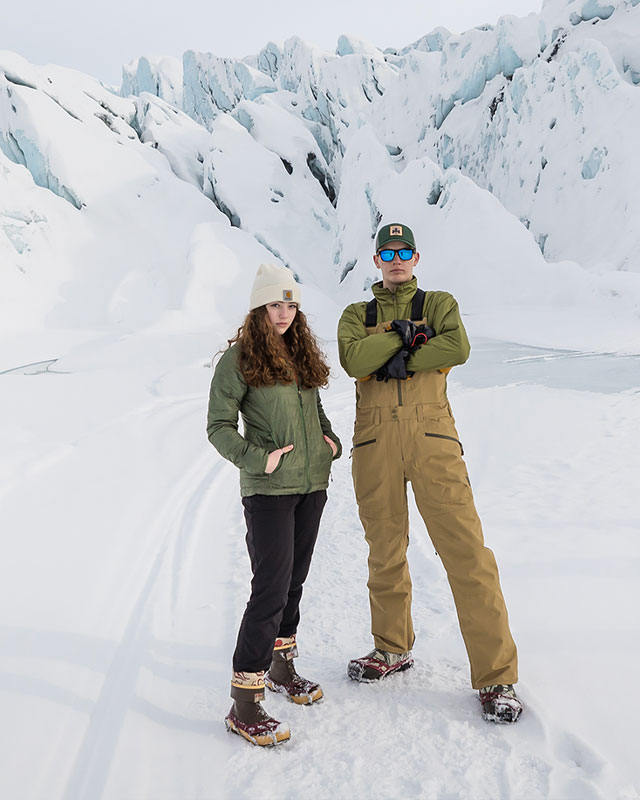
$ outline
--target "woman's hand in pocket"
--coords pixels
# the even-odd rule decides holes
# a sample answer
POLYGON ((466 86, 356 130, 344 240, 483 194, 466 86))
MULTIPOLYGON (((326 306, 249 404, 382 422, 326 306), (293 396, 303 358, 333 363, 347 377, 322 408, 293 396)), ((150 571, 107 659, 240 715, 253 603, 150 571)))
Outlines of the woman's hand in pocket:
POLYGON ((337 452, 337 446, 335 442, 329 437, 327 435, 323 435, 323 437, 325 441, 331 448, 332 452, 332 455, 334 458, 337 452))
POLYGON ((266 474, 272 474, 278 465, 282 456, 290 451, 294 448, 293 444, 275 450, 269 454, 265 471, 266 474))

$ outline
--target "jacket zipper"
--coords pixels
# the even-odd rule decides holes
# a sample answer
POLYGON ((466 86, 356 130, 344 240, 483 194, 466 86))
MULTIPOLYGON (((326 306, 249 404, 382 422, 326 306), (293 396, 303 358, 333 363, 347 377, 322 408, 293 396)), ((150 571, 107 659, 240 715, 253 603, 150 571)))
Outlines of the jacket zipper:
POLYGON ((307 478, 307 490, 309 490, 311 486, 309 462, 308 447, 306 427, 304 416, 302 397, 298 384, 296 383, 297 392, 298 396, 300 413, 301 417, 303 432, 305 447, 305 470, 307 478))
POLYGON ((424 435, 427 437, 431 437, 444 439, 453 441, 457 443, 460 447, 462 456, 464 452, 461 442, 454 437, 449 436, 441 434, 431 433, 425 433, 424 435))
MULTIPOLYGON (((402 386, 401 382, 398 378, 396 381, 397 385, 398 405, 401 406, 403 405, 403 399, 402 386)), ((393 295, 394 313, 394 319, 398 319, 398 310, 396 293, 394 291, 393 295)))

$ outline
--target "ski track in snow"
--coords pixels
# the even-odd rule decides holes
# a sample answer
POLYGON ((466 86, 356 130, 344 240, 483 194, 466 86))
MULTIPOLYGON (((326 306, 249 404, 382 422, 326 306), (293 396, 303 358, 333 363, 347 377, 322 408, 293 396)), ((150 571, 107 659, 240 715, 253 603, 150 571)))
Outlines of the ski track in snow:
MULTIPOLYGON (((149 521, 149 528, 160 533, 154 543, 155 551, 148 560, 151 566, 131 609, 124 633, 103 683, 102 689, 93 709, 88 728, 78 752, 75 765, 63 796, 66 800, 99 795, 105 785, 119 734, 134 697, 139 672, 147 657, 151 642, 151 624, 154 605, 159 602, 157 597, 159 580, 163 570, 169 570, 172 585, 171 608, 176 609, 180 585, 180 572, 188 562, 188 541, 194 530, 193 524, 199 504, 219 466, 210 467, 210 461, 201 459, 177 483, 175 488, 162 504, 154 519, 149 521)), ((180 415, 185 414, 174 401, 168 409, 162 408, 154 414, 154 427, 170 427, 176 416, 176 404, 180 415)), ((201 410, 199 397, 196 402, 196 413, 201 410)), ((195 405, 192 397, 187 403, 195 405)))

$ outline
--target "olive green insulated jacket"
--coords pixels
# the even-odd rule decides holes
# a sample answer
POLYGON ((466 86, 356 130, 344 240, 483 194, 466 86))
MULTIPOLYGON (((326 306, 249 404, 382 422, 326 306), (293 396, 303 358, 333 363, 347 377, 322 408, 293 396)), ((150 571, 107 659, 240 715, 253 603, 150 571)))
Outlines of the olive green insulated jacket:
MULTIPOLYGON (((468 358, 470 350, 469 342, 461 320, 457 302, 450 293, 438 291, 426 291, 423 314, 428 325, 434 328, 437 335, 416 351, 407 361, 407 371, 418 372, 433 370, 443 370, 464 363, 468 358)), ((351 377, 364 378, 372 374, 401 349, 401 339, 395 331, 369 336, 365 326, 366 302, 358 302, 347 307, 341 317, 338 328, 338 340, 340 363, 351 377)), ((417 280, 414 276, 411 281, 401 285, 393 292, 383 287, 381 282, 371 285, 378 307, 377 323, 401 319, 408 319, 411 315, 411 302, 417 288, 417 280)))
POLYGON ((207 432, 210 441, 222 456, 240 468, 240 488, 242 497, 258 494, 271 495, 305 494, 327 488, 332 459, 332 450, 323 437, 324 433, 335 442, 338 448, 335 459, 342 454, 341 444, 323 410, 318 389, 300 389, 295 383, 251 388, 245 381, 239 368, 237 344, 223 353, 215 369, 210 391, 207 432), (293 443, 294 449, 282 456, 274 472, 268 475, 264 472, 270 452, 293 443), (240 412, 244 429, 242 436, 238 430, 238 416, 240 412))

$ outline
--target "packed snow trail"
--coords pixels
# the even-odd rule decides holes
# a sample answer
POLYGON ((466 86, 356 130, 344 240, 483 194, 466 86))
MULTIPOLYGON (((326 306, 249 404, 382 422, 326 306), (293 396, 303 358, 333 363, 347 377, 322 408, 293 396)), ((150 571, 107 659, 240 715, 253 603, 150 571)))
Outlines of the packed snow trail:
POLYGON ((482 358, 452 373, 450 393, 488 543, 496 553, 521 659, 520 692, 527 709, 512 728, 486 725, 468 680, 468 666, 444 572, 412 503, 410 557, 414 590, 416 667, 379 685, 359 685, 346 678, 346 660, 370 650, 366 547, 353 498, 349 457, 354 385, 338 368, 323 402, 346 450, 335 466, 316 552, 302 602, 299 671, 322 683, 326 699, 306 709, 269 693, 267 709, 292 725, 291 743, 263 752, 225 732, 231 656, 251 581, 236 470, 210 448, 204 433, 209 370, 204 368, 209 347, 204 337, 184 341, 169 355, 170 339, 159 336, 108 343, 59 360, 60 373, 3 375, 3 417, 15 416, 28 460, 10 465, 6 451, 0 465, 15 477, 3 495, 3 516, 12 532, 12 554, 2 565, 3 631, 1 691, 5 697, 2 732, 19 754, 0 775, 1 796, 33 800, 168 800, 228 798, 430 798, 504 800, 637 798, 638 776, 633 753, 633 719, 592 691, 608 667, 608 652, 625 654, 616 664, 629 708, 639 705, 633 679, 640 665, 633 611, 640 599, 634 576, 640 556, 634 532, 636 505, 634 485, 640 441, 636 389, 608 395, 513 382, 482 388, 488 364, 482 358), (57 409, 44 430, 33 421, 42 405, 57 409))

